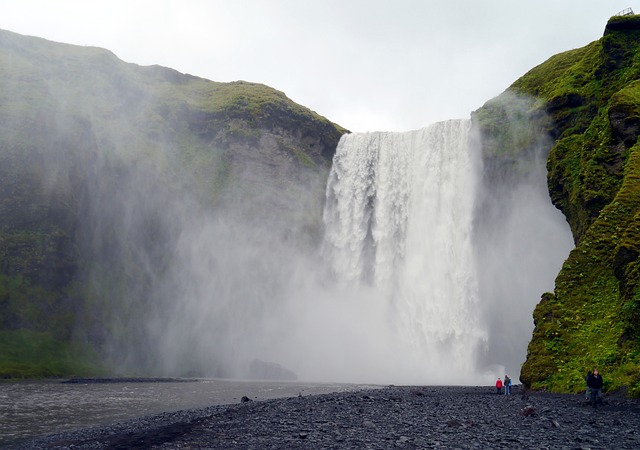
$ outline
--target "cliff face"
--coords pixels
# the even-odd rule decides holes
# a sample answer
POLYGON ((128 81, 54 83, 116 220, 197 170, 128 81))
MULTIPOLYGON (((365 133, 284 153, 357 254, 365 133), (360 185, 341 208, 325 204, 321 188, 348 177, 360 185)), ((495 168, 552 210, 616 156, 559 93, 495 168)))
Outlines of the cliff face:
POLYGON ((634 395, 640 395, 640 246, 640 161, 638 141, 640 130, 640 16, 612 17, 607 24, 603 38, 584 47, 554 56, 519 79, 501 96, 489 102, 474 115, 485 135, 485 158, 505 164, 537 145, 546 145, 549 193, 552 201, 564 214, 571 228, 576 246, 567 259, 557 277, 554 292, 544 293, 534 312, 535 327, 521 375, 521 382, 536 388, 573 392, 584 389, 586 373, 596 367, 604 374, 606 387, 610 389, 626 385, 634 395), (504 121, 513 104, 513 97, 529 106, 518 116, 504 121))
MULTIPOLYGON (((167 274, 174 262, 168 260, 167 251, 179 249, 185 231, 202 225, 204 217, 233 217, 245 225, 247 235, 259 228, 265 239, 284 240, 300 248, 311 248, 318 239, 326 178, 337 142, 345 130, 290 100, 284 94, 266 86, 244 82, 217 83, 160 67, 142 67, 125 63, 103 49, 65 45, 0 30, 0 356, 0 376, 37 376, 66 375, 91 370, 80 363, 92 358, 94 348, 107 355, 107 342, 117 353, 117 345, 145 339, 135 320, 154 312, 150 302, 158 302, 154 280, 167 274), (49 359, 45 354, 73 356, 49 359)), ((137 358, 145 359, 144 343, 137 358)))

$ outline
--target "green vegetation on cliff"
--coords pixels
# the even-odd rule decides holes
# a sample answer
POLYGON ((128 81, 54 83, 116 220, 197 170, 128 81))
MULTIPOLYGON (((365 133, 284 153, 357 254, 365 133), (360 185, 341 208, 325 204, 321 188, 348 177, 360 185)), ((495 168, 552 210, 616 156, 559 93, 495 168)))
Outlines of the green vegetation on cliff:
POLYGON ((90 376, 99 376, 107 373, 107 369, 101 366, 100 359, 95 351, 88 346, 84 346, 64 340, 54 338, 49 332, 38 332, 25 328, 17 330, 9 331, 0 331, 0 348, 4 351, 0 352, 0 378, 28 378, 90 376))
MULTIPOLYGON (((626 386, 632 395, 640 395, 640 230, 640 160, 638 138, 640 131, 640 16, 612 17, 606 27, 603 38, 584 47, 557 55, 533 69, 513 84, 504 95, 486 105, 478 116, 488 129, 501 98, 513 97, 526 98, 529 105, 528 120, 549 137, 548 183, 551 200, 564 214, 571 228, 576 246, 566 260, 557 278, 554 292, 544 294, 534 313, 535 328, 520 378, 528 386, 562 392, 576 392, 584 388, 586 373, 596 367, 604 374, 606 388, 613 389, 626 386)), ((489 156, 499 151, 498 145, 488 146, 484 150, 489 156)), ((510 127, 507 123, 496 135, 506 134, 510 127)), ((515 149, 525 150, 527 146, 515 145, 515 149)))
MULTIPOLYGON (((282 232, 292 239, 314 239, 310 224, 303 231, 293 228, 291 214, 308 214, 307 222, 316 223, 321 212, 318 202, 308 202, 310 211, 298 206, 326 175, 338 139, 347 131, 286 97, 283 93, 264 85, 246 82, 218 83, 157 66, 145 67, 124 63, 107 50, 56 43, 0 30, 0 356, 0 377, 25 377, 89 375, 104 371, 99 357, 116 357, 133 342, 139 346, 141 365, 150 353, 141 319, 154 311, 160 297, 154 284, 170 268, 171 256, 164 251, 178 248, 181 232, 196 223, 198 215, 224 207, 251 210, 259 205, 279 219, 282 232), (262 205, 261 189, 274 193, 278 202, 262 205), (246 172, 251 172, 253 185, 248 186, 246 172)), ((264 214, 265 227, 275 228, 275 220, 264 214)))

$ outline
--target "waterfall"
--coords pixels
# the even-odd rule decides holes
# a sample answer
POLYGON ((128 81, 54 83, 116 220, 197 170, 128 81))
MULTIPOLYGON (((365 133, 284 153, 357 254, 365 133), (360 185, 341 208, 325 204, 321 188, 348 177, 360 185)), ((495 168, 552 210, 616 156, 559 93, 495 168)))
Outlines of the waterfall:
POLYGON ((467 381, 475 369, 477 356, 487 340, 486 325, 480 321, 478 291, 472 243, 474 198, 481 169, 470 150, 470 120, 452 120, 435 124, 419 130, 401 133, 389 132, 359 133, 344 136, 339 143, 327 187, 327 199, 324 213, 325 235, 323 253, 338 284, 355 289, 367 289, 371 301, 380 303, 369 307, 384 308, 389 327, 394 331, 396 351, 422 365, 465 376, 467 381))
MULTIPOLYGON (((492 166, 495 162, 481 160, 476 134, 469 120, 452 120, 404 133, 381 132, 348 134, 340 140, 326 187, 322 251, 283 236, 269 217, 273 203, 251 200, 243 193, 234 192, 255 216, 240 215, 230 205, 196 214, 184 201, 171 201, 166 206, 181 233, 174 240, 175 249, 146 312, 146 330, 159 351, 148 359, 166 374, 184 376, 193 373, 236 378, 255 377, 255 360, 267 367, 280 366, 305 381, 367 383, 488 385, 506 373, 516 380, 533 327, 532 312, 542 293, 553 289, 553 281, 572 246, 571 234, 561 213, 552 206, 546 189, 545 162, 549 144, 519 155, 516 165, 492 166)), ((137 343, 125 361, 135 368, 147 348, 137 343)))

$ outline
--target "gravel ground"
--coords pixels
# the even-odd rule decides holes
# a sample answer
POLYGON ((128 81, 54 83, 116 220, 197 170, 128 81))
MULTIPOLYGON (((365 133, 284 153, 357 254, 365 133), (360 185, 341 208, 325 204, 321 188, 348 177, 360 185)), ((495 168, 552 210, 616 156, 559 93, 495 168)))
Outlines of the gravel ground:
POLYGON ((515 391, 511 396, 498 396, 492 387, 390 387, 352 392, 303 396, 263 401, 245 401, 240 403, 158 415, 110 425, 50 436, 8 447, 12 449, 41 448, 106 449, 156 448, 161 449, 191 448, 196 449, 389 449, 393 448, 456 449, 640 449, 640 402, 614 394, 605 396, 603 404, 595 410, 584 402, 584 396, 515 391))

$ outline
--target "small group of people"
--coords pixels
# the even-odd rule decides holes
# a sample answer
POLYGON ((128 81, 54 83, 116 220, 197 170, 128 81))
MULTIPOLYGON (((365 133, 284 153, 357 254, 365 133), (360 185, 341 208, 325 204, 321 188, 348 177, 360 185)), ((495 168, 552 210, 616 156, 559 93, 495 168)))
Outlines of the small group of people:
POLYGON ((586 395, 586 400, 590 401, 593 408, 597 408, 598 402, 602 402, 601 398, 602 394, 603 381, 602 377, 599 373, 598 369, 594 369, 593 372, 589 372, 585 380, 586 380, 587 387, 585 395, 586 395))
MULTIPOLYGON (((589 372, 585 378, 587 386, 586 393, 585 391, 586 400, 590 402, 593 408, 597 408, 598 403, 602 403, 602 398, 603 378, 599 373, 598 369, 594 369, 593 372, 589 372)), ((507 395, 511 394, 512 381, 506 374, 504 377, 504 381, 500 378, 498 378, 495 384, 497 394, 500 395, 502 394, 507 395)))
POLYGON ((511 393, 512 381, 508 376, 509 375, 505 375, 504 380, 504 381, 500 378, 497 379, 496 384, 497 394, 500 395, 504 392, 504 395, 510 395, 511 393))

